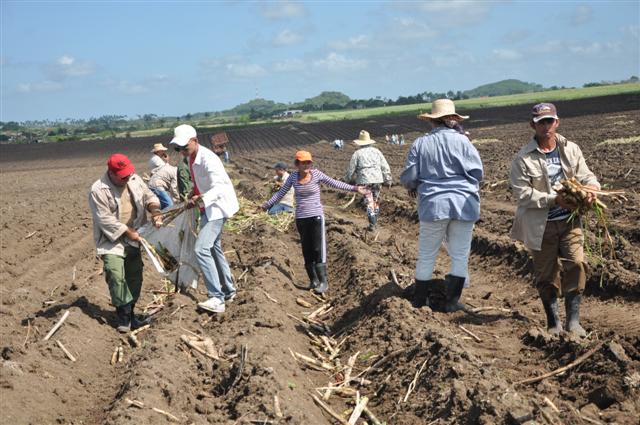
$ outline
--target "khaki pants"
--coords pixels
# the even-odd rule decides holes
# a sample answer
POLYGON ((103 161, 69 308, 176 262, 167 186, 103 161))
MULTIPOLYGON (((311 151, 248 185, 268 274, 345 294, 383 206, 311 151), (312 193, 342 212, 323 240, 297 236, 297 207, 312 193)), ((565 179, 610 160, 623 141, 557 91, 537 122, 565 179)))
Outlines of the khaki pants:
POLYGON ((107 254, 102 256, 105 279, 109 287, 112 304, 116 307, 120 307, 128 304, 132 302, 135 303, 138 299, 141 291, 143 272, 143 264, 140 249, 126 245, 125 250, 125 257, 121 257, 117 255, 107 254))
POLYGON ((551 221, 547 222, 540 251, 530 251, 533 258, 535 283, 540 295, 543 299, 554 294, 558 296, 572 292, 583 293, 586 281, 583 246, 584 239, 579 219, 575 219, 570 223, 565 220, 551 221), (561 277, 559 283, 558 274, 561 269, 561 277))

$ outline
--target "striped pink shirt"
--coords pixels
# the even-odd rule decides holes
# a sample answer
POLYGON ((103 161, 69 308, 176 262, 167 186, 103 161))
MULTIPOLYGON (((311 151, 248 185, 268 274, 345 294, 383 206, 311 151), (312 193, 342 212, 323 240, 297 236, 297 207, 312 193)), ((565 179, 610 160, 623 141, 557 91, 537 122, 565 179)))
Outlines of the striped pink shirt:
POLYGON ((311 180, 305 184, 298 183, 299 175, 297 171, 291 173, 288 178, 278 191, 261 207, 264 209, 269 209, 278 202, 286 193, 293 186, 295 194, 296 207, 294 216, 298 219, 323 215, 323 208, 320 198, 321 183, 339 190, 357 192, 356 186, 352 185, 330 178, 322 172, 316 169, 310 170, 311 176, 311 180))

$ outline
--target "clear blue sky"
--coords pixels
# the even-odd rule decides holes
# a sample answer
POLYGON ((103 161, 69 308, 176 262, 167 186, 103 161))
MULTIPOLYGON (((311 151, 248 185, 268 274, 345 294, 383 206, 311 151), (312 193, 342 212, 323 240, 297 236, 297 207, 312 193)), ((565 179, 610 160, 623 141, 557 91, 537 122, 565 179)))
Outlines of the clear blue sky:
POLYGON ((428 91, 464 90, 509 77, 550 85, 578 86, 592 81, 625 79, 640 74, 640 1, 573 2, 569 1, 447 2, 349 1, 205 2, 100 1, 74 2, 1 0, 1 120, 80 118, 110 114, 134 116, 138 114, 183 115, 187 113, 227 109, 257 96, 282 102, 300 101, 326 90, 338 90, 354 98, 394 97, 428 91))

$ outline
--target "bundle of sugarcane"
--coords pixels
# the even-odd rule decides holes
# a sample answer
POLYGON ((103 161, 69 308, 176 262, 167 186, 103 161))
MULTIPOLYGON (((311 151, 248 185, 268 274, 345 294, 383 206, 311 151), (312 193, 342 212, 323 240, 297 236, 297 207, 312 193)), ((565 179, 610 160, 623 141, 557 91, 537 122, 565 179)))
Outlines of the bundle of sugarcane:
POLYGON ((583 185, 574 177, 571 178, 563 180, 553 188, 557 191, 556 192, 561 193, 564 200, 576 206, 573 214, 580 215, 584 215, 590 211, 594 211, 597 217, 602 213, 609 208, 597 198, 591 203, 589 202, 590 194, 592 197, 601 196, 609 197, 613 200, 619 202, 628 200, 624 196, 625 191, 601 190, 583 185))
POLYGON ((608 221, 607 212, 608 208, 597 196, 604 197, 608 197, 613 201, 620 202, 627 201, 623 191, 597 189, 583 185, 574 177, 562 180, 553 187, 564 199, 568 203, 575 205, 575 208, 569 218, 569 221, 581 216, 586 218, 591 211, 595 215, 597 231, 596 230, 595 235, 604 237, 613 255, 614 250, 613 241, 608 229, 608 221), (589 199, 593 199, 592 203, 589 199))
POLYGON ((157 247, 152 247, 155 251, 156 254, 161 261, 164 268, 167 272, 170 272, 180 265, 178 262, 164 246, 159 242, 157 247))
POLYGON ((163 211, 159 214, 162 218, 163 224, 161 225, 165 226, 172 222, 179 215, 186 210, 186 202, 182 202, 174 205, 174 206, 167 210, 163 211))
POLYGON ((281 232, 285 232, 289 227, 293 221, 293 214, 286 213, 270 215, 265 212, 258 212, 258 204, 246 198, 239 196, 240 209, 234 216, 225 223, 225 230, 238 233, 250 228, 258 222, 262 222, 271 225, 281 232))
POLYGON ((160 242, 157 247, 150 243, 145 239, 141 237, 141 242, 146 245, 151 253, 161 265, 165 272, 170 272, 174 270, 179 264, 178 262, 160 242))

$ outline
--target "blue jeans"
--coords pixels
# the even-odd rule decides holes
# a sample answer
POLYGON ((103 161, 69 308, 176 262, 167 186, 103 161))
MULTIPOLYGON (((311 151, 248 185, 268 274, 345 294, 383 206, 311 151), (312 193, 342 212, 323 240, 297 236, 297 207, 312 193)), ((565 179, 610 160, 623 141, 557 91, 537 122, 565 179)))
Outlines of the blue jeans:
POLYGON ((279 203, 272 206, 268 211, 268 215, 272 215, 284 212, 291 213, 295 212, 294 211, 293 207, 290 206, 285 204, 279 203))
POLYGON ((169 193, 161 189, 153 188, 151 188, 151 191, 159 198, 160 202, 161 209, 165 209, 165 208, 173 206, 173 201, 170 196, 169 193))
POLYGON ((195 247, 195 253, 199 266, 202 271, 209 298, 215 297, 222 301, 237 292, 233 284, 231 272, 221 246, 221 238, 225 219, 220 219, 208 221, 206 215, 202 213, 200 231, 196 240, 195 247))

